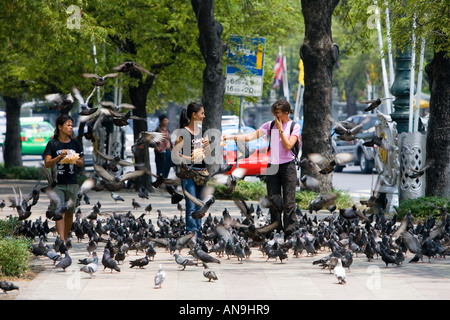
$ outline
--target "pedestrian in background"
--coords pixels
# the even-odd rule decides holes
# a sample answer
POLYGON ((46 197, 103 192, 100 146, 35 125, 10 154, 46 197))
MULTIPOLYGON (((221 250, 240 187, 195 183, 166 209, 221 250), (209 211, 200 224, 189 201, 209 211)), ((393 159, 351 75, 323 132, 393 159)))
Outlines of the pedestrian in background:
MULTIPOLYGON (((72 201, 72 205, 68 207, 66 212, 61 212, 62 219, 56 221, 56 228, 61 240, 66 242, 69 233, 72 226, 74 213, 77 205, 79 188, 77 178, 77 172, 76 167, 81 167, 84 165, 83 152, 83 147, 76 139, 72 139, 73 131, 73 120, 68 114, 62 114, 56 118, 54 136, 49 141, 44 151, 44 164, 47 169, 56 165, 57 173, 57 182, 54 191, 58 194, 63 204, 70 200, 72 201)), ((52 203, 51 210, 57 210, 56 203, 52 203)))
MULTIPOLYGON (((177 131, 177 138, 175 144, 174 151, 177 155, 181 156, 183 161, 192 169, 203 174, 207 174, 207 167, 204 159, 210 152, 208 139, 204 135, 204 131, 201 126, 202 122, 205 117, 204 107, 200 103, 193 102, 181 111, 179 126, 181 127, 177 131)), ((201 237, 201 231, 202 221, 201 217, 197 219, 193 218, 192 213, 199 209, 192 201, 185 197, 186 233, 197 231, 197 236, 201 237)), ((202 181, 202 179, 192 178, 190 179, 181 179, 182 188, 190 194, 198 199, 203 200, 206 181, 202 181)))
POLYGON ((159 124, 155 131, 163 133, 164 139, 158 143, 154 149, 155 159, 156 168, 158 176, 162 175, 165 179, 168 177, 170 170, 173 165, 171 158, 171 152, 173 147, 170 136, 170 132, 167 127, 169 122, 169 120, 166 115, 159 115, 159 124))
POLYGON ((274 206, 270 207, 271 222, 279 221, 278 230, 283 230, 287 233, 291 232, 297 220, 295 212, 296 206, 295 197, 295 193, 297 182, 297 175, 295 159, 296 156, 292 150, 294 146, 301 137, 299 123, 294 125, 292 131, 290 130, 292 121, 289 117, 293 112, 289 103, 285 99, 280 99, 271 106, 271 111, 274 117, 274 120, 267 121, 252 133, 240 135, 228 135, 223 137, 224 140, 231 140, 245 142, 257 139, 265 135, 269 136, 270 142, 270 152, 266 174, 266 182, 268 198, 277 199, 282 199, 282 207, 274 206))

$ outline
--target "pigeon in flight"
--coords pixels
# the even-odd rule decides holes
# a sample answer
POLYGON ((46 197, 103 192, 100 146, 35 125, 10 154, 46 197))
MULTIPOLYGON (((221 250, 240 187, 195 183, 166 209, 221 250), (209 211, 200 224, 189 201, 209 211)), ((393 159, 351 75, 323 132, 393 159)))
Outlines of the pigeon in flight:
POLYGON ((113 78, 118 76, 120 74, 118 73, 110 73, 103 76, 100 76, 96 74, 88 73, 83 73, 82 76, 86 78, 92 78, 95 80, 91 83, 95 86, 102 86, 106 85, 107 78, 113 78))
POLYGON ((373 110, 379 106, 380 104, 381 106, 382 101, 389 99, 394 99, 390 97, 388 98, 383 98, 381 99, 379 98, 361 102, 363 104, 370 104, 369 106, 364 109, 364 111, 368 112, 373 110))
POLYGON ((130 61, 126 61, 117 66, 113 67, 113 69, 119 72, 128 72, 132 70, 136 70, 146 74, 152 77, 156 77, 156 75, 150 72, 138 64, 134 62, 130 61))

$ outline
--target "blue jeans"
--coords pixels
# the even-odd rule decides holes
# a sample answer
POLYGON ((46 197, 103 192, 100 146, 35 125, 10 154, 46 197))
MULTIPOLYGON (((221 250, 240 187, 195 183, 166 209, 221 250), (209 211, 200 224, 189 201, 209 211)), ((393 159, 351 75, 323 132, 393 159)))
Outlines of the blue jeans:
MULTIPOLYGON (((197 235, 200 239, 201 233, 202 219, 193 219, 191 214, 199 208, 191 201, 185 196, 186 215, 185 213, 186 227, 186 232, 188 233, 197 230, 197 235)), ((182 179, 181 183, 183 190, 185 190, 190 194, 199 199, 202 200, 202 194, 205 186, 199 186, 194 183, 193 179, 182 179)))

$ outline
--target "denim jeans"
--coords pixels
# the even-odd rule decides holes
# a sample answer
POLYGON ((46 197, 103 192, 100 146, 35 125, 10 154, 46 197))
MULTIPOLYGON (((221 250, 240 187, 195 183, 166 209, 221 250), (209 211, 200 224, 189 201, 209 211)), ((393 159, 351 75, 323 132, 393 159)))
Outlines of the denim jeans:
POLYGON ((266 175, 266 180, 267 192, 269 196, 276 195, 282 195, 283 203, 283 208, 282 212, 270 209, 271 219, 272 222, 277 221, 279 222, 279 226, 278 230, 286 230, 289 226, 293 227, 297 219, 295 212, 296 207, 295 196, 297 177, 296 166, 294 161, 284 164, 280 164, 278 170, 275 174, 266 175), (283 212, 283 219, 280 218, 283 212))
MULTIPOLYGON (((201 235, 202 219, 193 219, 191 214, 199 208, 191 201, 185 196, 185 202, 186 210, 185 208, 186 232, 188 233, 197 230, 197 235, 200 239, 201 235)), ((195 197, 201 200, 203 195, 204 186, 199 186, 194 183, 193 179, 182 179, 181 182, 182 188, 195 197)))

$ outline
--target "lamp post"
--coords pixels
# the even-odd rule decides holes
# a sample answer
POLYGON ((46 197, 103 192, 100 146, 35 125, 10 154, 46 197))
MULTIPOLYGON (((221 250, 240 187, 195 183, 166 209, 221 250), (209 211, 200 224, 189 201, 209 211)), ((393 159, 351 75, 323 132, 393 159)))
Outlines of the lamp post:
POLYGON ((426 135, 418 131, 414 132, 411 128, 410 123, 410 101, 411 97, 415 92, 416 88, 411 83, 411 63, 412 59, 411 50, 408 48, 404 51, 397 50, 395 79, 391 89, 392 94, 397 98, 393 102, 394 111, 391 115, 392 120, 396 122, 398 134, 398 158, 400 169, 398 190, 400 203, 404 200, 417 198, 425 195, 425 176, 414 178, 410 178, 411 168, 416 170, 422 167, 426 160, 426 135), (411 88, 413 88, 414 92, 410 95, 411 88))
POLYGON ((411 55, 411 51, 408 47, 404 52, 398 49, 395 59, 396 64, 395 71, 395 78, 391 88, 391 92, 395 97, 393 104, 394 111, 391 115, 392 120, 396 122, 398 133, 408 132, 409 121, 410 81, 411 55))

